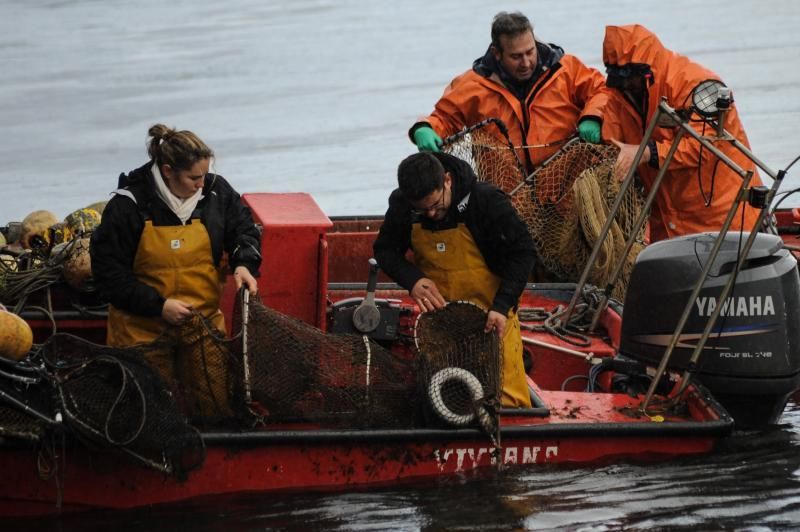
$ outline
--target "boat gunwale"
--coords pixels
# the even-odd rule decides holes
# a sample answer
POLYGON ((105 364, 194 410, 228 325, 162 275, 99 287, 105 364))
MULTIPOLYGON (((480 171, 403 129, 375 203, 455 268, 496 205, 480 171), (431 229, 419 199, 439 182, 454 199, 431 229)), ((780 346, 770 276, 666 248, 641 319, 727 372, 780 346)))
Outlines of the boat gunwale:
MULTIPOLYGON (((277 444, 290 443, 375 442, 398 441, 428 443, 434 441, 462 440, 475 439, 486 440, 485 434, 477 429, 423 429, 327 430, 282 430, 243 432, 216 432, 202 433, 203 441, 210 446, 237 444, 257 445, 264 443, 277 444)), ((584 423, 550 424, 500 427, 501 438, 523 439, 528 438, 543 439, 561 437, 640 437, 688 435, 701 437, 729 435, 733 429, 733 420, 727 416, 717 420, 650 423, 635 422, 625 423, 584 423)))

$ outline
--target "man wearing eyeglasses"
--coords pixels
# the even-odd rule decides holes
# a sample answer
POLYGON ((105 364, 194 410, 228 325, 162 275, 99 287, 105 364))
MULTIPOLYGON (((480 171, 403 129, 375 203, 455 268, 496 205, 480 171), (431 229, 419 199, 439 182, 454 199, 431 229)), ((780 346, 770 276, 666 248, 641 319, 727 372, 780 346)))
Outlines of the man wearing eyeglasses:
POLYGON ((383 271, 406 289, 422 311, 441 309, 448 301, 470 301, 488 310, 485 332, 497 334, 503 342, 503 384, 501 402, 504 407, 531 407, 522 356, 522 343, 516 309, 535 259, 533 242, 524 223, 518 216, 507 195, 493 185, 478 180, 468 163, 448 154, 421 152, 407 157, 398 166, 398 187, 390 196, 388 209, 374 245, 374 255, 383 271), (405 255, 410 248, 414 253, 414 263, 408 260, 405 255))

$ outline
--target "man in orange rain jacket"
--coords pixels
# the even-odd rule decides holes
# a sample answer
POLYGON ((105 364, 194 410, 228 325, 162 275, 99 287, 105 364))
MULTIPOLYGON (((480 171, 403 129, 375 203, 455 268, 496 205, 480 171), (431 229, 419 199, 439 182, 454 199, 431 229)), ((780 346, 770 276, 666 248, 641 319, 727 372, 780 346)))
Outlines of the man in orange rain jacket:
MULTIPOLYGON (((617 143, 621 149, 617 167, 622 176, 626 172, 662 97, 666 97, 669 106, 676 109, 686 109, 691 103, 692 90, 700 83, 709 79, 720 80, 717 75, 686 57, 665 48, 655 34, 640 25, 607 26, 603 46, 603 58, 608 74, 607 84, 610 90, 603 126, 603 138, 617 143)), ((695 140, 687 135, 682 139, 658 191, 650 215, 650 237, 655 241, 680 235, 720 229, 741 185, 741 177, 695 140)), ((651 185, 671 146, 676 130, 664 127, 656 127, 651 141, 645 151, 638 169, 638 175, 647 188, 651 185)), ((734 105, 724 120, 724 128, 744 145, 750 146, 734 105)), ((759 211, 744 203, 733 222, 732 229, 752 230, 759 211)), ((716 142, 715 146, 745 170, 755 170, 754 164, 728 142, 716 142)), ((715 136, 714 127, 695 120, 692 127, 705 136, 715 136)), ((756 173, 750 181, 750 186, 761 185, 756 173)))
POLYGON ((443 138, 488 118, 499 118, 507 125, 513 145, 527 148, 520 151, 520 158, 525 162, 529 172, 560 147, 577 130, 583 140, 599 144, 604 105, 607 97, 603 76, 600 72, 585 65, 576 57, 565 53, 561 47, 536 41, 530 21, 519 12, 512 13, 500 12, 495 16, 492 27, 492 43, 485 55, 474 61, 472 69, 455 78, 445 90, 431 115, 415 123, 408 134, 421 151, 439 151, 443 138))

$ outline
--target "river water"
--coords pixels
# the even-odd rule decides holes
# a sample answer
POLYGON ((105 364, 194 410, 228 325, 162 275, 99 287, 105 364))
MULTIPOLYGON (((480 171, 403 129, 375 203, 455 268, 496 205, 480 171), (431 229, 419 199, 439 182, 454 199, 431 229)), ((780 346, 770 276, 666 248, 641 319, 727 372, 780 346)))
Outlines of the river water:
MULTIPOLYGON (((3 68, 0 103, 0 224, 21 219, 34 209, 49 209, 59 217, 108 196, 119 174, 145 162, 146 130, 156 121, 197 132, 217 153, 216 169, 240 191, 310 191, 329 215, 382 213, 394 183, 397 163, 413 150, 406 132, 417 116, 428 113, 450 79, 470 66, 488 45, 491 17, 500 9, 520 9, 530 16, 540 39, 556 43, 600 69, 604 25, 640 23, 655 31, 665 44, 712 68, 731 86, 755 152, 773 169, 784 168, 800 151, 796 125, 800 120, 800 31, 800 5, 794 0, 734 0, 710 4, 686 0, 655 3, 637 0, 573 0, 561 2, 486 2, 482 0, 405 0, 401 2, 345 0, 171 0, 139 0, 136 4, 119 0, 0 0, 0 64, 3 68)), ((800 186, 800 179, 789 174, 785 186, 800 186)))
MULTIPOLYGON (((136 3, 113 0, 0 0, 0 161, 0 224, 23 218, 30 210, 49 209, 59 216, 108 196, 119 174, 145 162, 146 129, 156 121, 196 131, 217 152, 216 167, 240 191, 309 191, 329 215, 383 213, 399 160, 414 150, 405 133, 417 116, 428 113, 448 81, 486 50, 491 16, 500 9, 520 9, 532 18, 539 39, 557 43, 599 69, 604 24, 642 23, 656 32, 667 46, 688 55, 718 72, 732 88, 755 153, 773 169, 783 168, 800 153, 797 131, 800 120, 800 4, 794 0, 732 0, 710 4, 686 0, 659 3, 627 0, 508 3, 477 0, 402 1, 264 0, 142 0, 136 3)), ((739 434, 711 455, 656 465, 618 464, 588 468, 539 468, 391 489, 336 494, 244 497, 135 512, 95 513, 53 521, 26 522, 23 528, 34 530, 516 530, 562 529, 591 531, 633 529, 764 530, 800 528, 800 408, 791 402, 780 426, 763 435, 739 434)), ((800 187, 799 164, 781 188, 800 187)))

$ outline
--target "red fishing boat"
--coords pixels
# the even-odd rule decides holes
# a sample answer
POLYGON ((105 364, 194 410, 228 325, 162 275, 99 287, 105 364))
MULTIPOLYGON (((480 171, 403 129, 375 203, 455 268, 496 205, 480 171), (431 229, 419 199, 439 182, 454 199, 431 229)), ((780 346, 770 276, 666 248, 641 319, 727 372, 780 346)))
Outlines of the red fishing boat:
MULTIPOLYGON (((176 468, 130 450, 146 421, 129 437, 112 437, 108 422, 119 401, 113 402, 104 428, 70 434, 68 424, 79 404, 59 387, 68 379, 59 373, 51 380, 60 397, 59 409, 40 411, 25 398, 26 385, 34 386, 41 366, 7 363, 0 366, 0 420, 4 408, 40 422, 39 432, 12 431, 0 421, 0 516, 35 515, 100 508, 132 508, 232 493, 353 488, 453 475, 469 475, 480 470, 548 464, 590 464, 620 460, 661 460, 710 451, 737 426, 757 428, 775 422, 800 381, 800 331, 793 327, 800 312, 800 279, 790 245, 796 234, 798 213, 778 213, 784 238, 764 233, 692 235, 653 244, 641 251, 630 274, 623 306, 601 291, 591 290, 584 276, 578 284, 529 283, 519 304, 532 408, 504 410, 490 400, 498 390, 477 379, 471 366, 435 368, 419 341, 420 312, 405 290, 381 276, 370 255, 381 217, 329 218, 308 194, 244 194, 262 233, 264 256, 259 284, 263 306, 285 323, 284 345, 270 335, 267 350, 252 351, 250 336, 263 332, 239 303, 230 278, 224 288, 223 309, 230 329, 242 329, 240 391, 253 415, 251 425, 193 433, 203 456, 177 456, 190 467, 176 468), (333 401, 347 392, 359 397, 351 409, 333 401), (446 395, 468 397, 461 411, 446 395), (293 365, 303 352, 312 366, 293 365), (295 397, 273 390, 302 388, 295 397), (382 363, 403 366, 393 375, 382 363), (263 376, 267 384, 259 389, 254 383, 263 376)), ((37 345, 46 345, 65 333, 94 342, 73 347, 102 350, 107 316, 85 294, 57 282, 31 296, 21 314, 34 329, 37 345)))
MULTIPOLYGON (((618 306, 605 308, 597 332, 580 347, 546 330, 524 330, 524 338, 533 358, 529 381, 534 408, 500 411, 499 445, 495 445, 479 427, 423 427, 396 429, 353 429, 268 423, 254 430, 202 433, 206 456, 202 465, 182 479, 145 467, 114 449, 99 450, 74 444, 45 461, 41 443, 4 437, 0 456, 5 481, 0 486, 0 515, 40 514, 95 508, 129 508, 219 494, 277 490, 338 489, 454 474, 467 474, 478 469, 562 463, 585 464, 625 459, 662 459, 711 451, 716 441, 733 431, 733 419, 702 386, 690 384, 673 408, 644 413, 641 407, 644 396, 611 391, 612 366, 597 378, 595 391, 586 391, 591 369, 619 351, 622 320, 618 306)), ((341 316, 352 316, 354 305, 361 305, 368 287, 364 279, 379 219, 329 219, 307 194, 254 194, 243 196, 263 229, 263 249, 267 250, 260 280, 266 305, 323 329, 343 328, 341 316)), ((60 286, 54 313, 58 330, 101 342, 106 330, 103 313, 89 315, 71 300, 68 287, 60 286)), ((414 320, 418 309, 395 284, 380 281, 373 293, 383 320, 414 320)), ((551 309, 567 303, 573 295, 574 285, 528 285, 520 308, 523 314, 530 309, 551 309)), ((51 332, 52 323, 31 310, 25 314, 40 340, 51 332)), ((676 380, 657 399, 663 401, 681 385, 676 380)), ((225 307, 230 317, 234 295, 229 283, 225 307)), ((397 337, 396 348, 410 350, 409 338, 397 337)))

